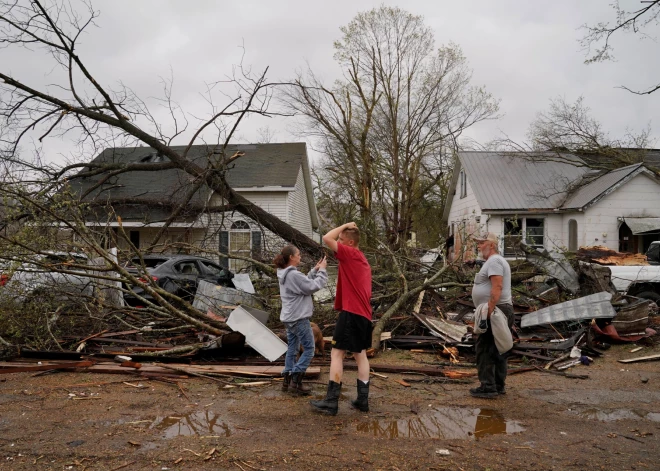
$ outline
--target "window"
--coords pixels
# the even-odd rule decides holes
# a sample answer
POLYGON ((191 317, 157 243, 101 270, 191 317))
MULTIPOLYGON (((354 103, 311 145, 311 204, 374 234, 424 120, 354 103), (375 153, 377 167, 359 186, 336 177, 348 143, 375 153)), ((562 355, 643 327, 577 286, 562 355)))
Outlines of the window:
POLYGON ((578 248, 578 225, 576 220, 572 219, 568 223, 568 250, 571 252, 576 252, 578 248))
POLYGON ((544 219, 540 218, 525 218, 525 225, 526 243, 536 248, 544 248, 544 219))
POLYGON ((508 257, 514 257, 524 254, 520 248, 520 242, 524 239, 527 244, 535 248, 544 248, 544 218, 504 218, 503 256, 508 257))
POLYGON ((461 199, 466 197, 467 195, 467 178, 464 170, 461 170, 460 175, 460 197, 461 199))
POLYGON ((129 238, 131 243, 135 248, 139 249, 140 247, 140 232, 138 231, 130 231, 129 234, 129 238))
POLYGON ((174 270, 179 273, 185 275, 192 275, 199 276, 199 270, 195 261, 187 261, 186 262, 182 262, 174 266, 174 270))
POLYGON ((523 219, 519 218, 508 218, 504 220, 503 255, 506 257, 514 257, 518 255, 522 255, 519 245, 522 239, 523 227, 523 219))
MULTIPOLYGON (((244 257, 251 257, 251 252, 252 238, 249 224, 244 221, 235 221, 231 226, 229 234, 229 255, 236 255, 244 257)), ((230 259, 230 270, 234 272, 239 272, 249 266, 248 262, 236 259, 230 259)))

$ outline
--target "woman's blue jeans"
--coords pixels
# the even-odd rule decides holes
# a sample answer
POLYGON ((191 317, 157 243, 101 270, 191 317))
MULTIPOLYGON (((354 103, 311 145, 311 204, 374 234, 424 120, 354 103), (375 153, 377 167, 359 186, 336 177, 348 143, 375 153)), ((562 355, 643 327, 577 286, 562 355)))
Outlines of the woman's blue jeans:
POLYGON ((286 328, 288 347, 285 359, 285 367, 281 374, 290 373, 304 373, 309 366, 314 355, 315 344, 309 318, 305 318, 292 322, 284 322, 286 328), (301 344, 304 350, 297 362, 295 361, 301 344))

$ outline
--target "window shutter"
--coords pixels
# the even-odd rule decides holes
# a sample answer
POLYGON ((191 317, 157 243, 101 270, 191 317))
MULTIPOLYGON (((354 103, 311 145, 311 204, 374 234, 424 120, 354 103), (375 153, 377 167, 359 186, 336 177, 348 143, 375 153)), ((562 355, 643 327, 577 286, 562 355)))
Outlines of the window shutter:
POLYGON ((252 231, 251 235, 252 235, 251 239, 252 247, 251 246, 252 252, 252 256, 255 257, 259 255, 261 253, 262 249, 262 235, 260 231, 252 231))
MULTIPOLYGON (((229 254, 229 231, 220 231, 219 252, 223 254, 229 254)), ((229 268, 229 259, 224 257, 220 257, 219 263, 223 267, 227 269, 229 268)))

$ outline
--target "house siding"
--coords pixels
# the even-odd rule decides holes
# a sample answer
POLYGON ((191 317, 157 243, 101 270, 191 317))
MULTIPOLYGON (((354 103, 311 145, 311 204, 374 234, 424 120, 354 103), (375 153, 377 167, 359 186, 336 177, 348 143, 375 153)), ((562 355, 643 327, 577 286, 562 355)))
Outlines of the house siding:
POLYGON ((482 215, 481 208, 477 200, 468 178, 466 182, 466 196, 460 199, 460 189, 457 185, 455 189, 456 193, 453 198, 449 213, 448 222, 449 227, 454 227, 454 249, 453 258, 456 259, 462 256, 465 258, 473 258, 477 255, 474 250, 473 243, 463 247, 464 240, 471 236, 482 233, 481 229, 483 222, 478 223, 476 218, 482 215))
POLYGON ((305 185, 302 167, 300 168, 297 179, 294 192, 288 192, 287 203, 288 219, 291 226, 303 233, 311 238, 313 234, 310 210, 305 185))
POLYGON ((584 212, 584 245, 602 245, 614 250, 619 250, 619 217, 660 217, 660 188, 657 183, 645 175, 638 175, 631 180, 603 198, 584 212))

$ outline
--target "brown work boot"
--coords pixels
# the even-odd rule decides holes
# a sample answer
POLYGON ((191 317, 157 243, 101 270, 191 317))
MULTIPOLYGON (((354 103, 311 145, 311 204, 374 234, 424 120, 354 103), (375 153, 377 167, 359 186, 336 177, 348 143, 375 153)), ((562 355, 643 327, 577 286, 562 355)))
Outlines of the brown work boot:
POLYGON ((287 372, 283 374, 283 378, 282 389, 281 387, 282 392, 287 392, 289 388, 291 381, 291 374, 287 372))
POLYGON ((298 395, 309 395, 312 389, 302 383, 302 378, 303 380, 304 373, 293 373, 291 376, 291 382, 288 388, 288 392, 298 395))

